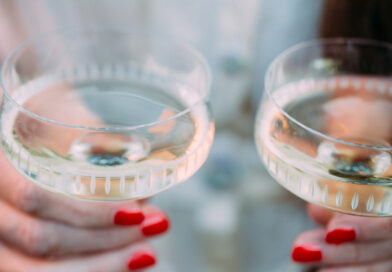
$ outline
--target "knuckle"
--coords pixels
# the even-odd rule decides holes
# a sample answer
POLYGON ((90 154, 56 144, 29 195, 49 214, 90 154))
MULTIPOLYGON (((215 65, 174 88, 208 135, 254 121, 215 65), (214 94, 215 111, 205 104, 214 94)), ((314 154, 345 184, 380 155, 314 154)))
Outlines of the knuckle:
POLYGON ((52 254, 55 250, 57 246, 56 236, 50 233, 41 222, 33 220, 29 220, 29 221, 22 225, 20 228, 19 236, 22 241, 22 245, 28 253, 34 256, 46 256, 52 254))
POLYGON ((28 182, 20 182, 15 186, 14 191, 14 196, 13 198, 16 203, 17 207, 23 211, 29 213, 33 213, 37 211, 40 205, 41 197, 38 189, 32 184, 28 182))

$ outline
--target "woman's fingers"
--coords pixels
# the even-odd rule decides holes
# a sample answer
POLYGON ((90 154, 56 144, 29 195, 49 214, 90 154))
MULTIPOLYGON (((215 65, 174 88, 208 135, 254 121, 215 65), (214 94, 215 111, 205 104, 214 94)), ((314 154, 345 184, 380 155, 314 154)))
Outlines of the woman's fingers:
POLYGON ((325 208, 312 204, 308 204, 307 209, 309 217, 315 222, 321 225, 325 225, 328 224, 329 220, 334 216, 334 212, 331 211, 325 208))
POLYGON ((92 229, 81 228, 38 219, 15 209, 4 202, 0 202, 0 213, 5 220, 0 220, 0 238, 17 248, 32 256, 58 256, 101 251, 108 250, 125 246, 145 238, 165 233, 169 227, 168 219, 162 212, 151 208, 146 208, 146 219, 140 226, 126 227, 119 227, 92 229))
POLYGON ((47 260, 39 258, 35 258, 24 255, 14 249, 8 247, 4 244, 0 242, 0 257, 1 263, 0 268, 0 272, 67 272, 71 271, 86 272, 95 272, 106 271, 119 272, 138 271, 153 266, 156 262, 156 258, 152 248, 147 243, 140 243, 125 247, 117 250, 80 257, 69 258, 64 260, 60 259, 56 260, 47 260))
POLYGON ((109 271, 118 272, 139 271, 154 266, 156 263, 156 258, 152 248, 146 244, 141 244, 133 245, 119 250, 86 257, 72 259, 65 261, 57 261, 48 265, 44 263, 37 272, 66 272, 73 271, 84 272, 109 271))
POLYGON ((387 217, 381 218, 374 218, 353 216, 344 214, 335 213, 333 214, 320 207, 309 205, 308 210, 309 214, 315 221, 323 224, 327 224, 327 233, 325 238, 327 243, 334 244, 340 244, 355 241, 368 241, 388 239, 392 239, 392 218, 387 217))
POLYGON ((388 272, 392 271, 392 261, 388 260, 389 261, 384 261, 375 263, 365 264, 357 266, 357 265, 352 266, 336 267, 327 268, 319 270, 317 271, 320 272, 388 272))
POLYGON ((310 263, 317 264, 334 265, 338 264, 342 265, 347 264, 352 264, 365 263, 386 260, 392 257, 392 240, 383 240, 365 243, 349 243, 338 245, 332 245, 325 242, 326 231, 322 230, 316 230, 303 233, 299 236, 294 244, 292 255, 293 260, 300 263, 310 263))
POLYGON ((330 221, 327 227, 327 233, 326 240, 328 243, 339 244, 348 242, 356 240, 359 241, 368 241, 379 240, 392 239, 392 218, 373 218, 353 216, 341 214, 336 214, 330 221))
POLYGON ((46 191, 33 184, 18 173, 9 163, 2 152, 0 150, 0 198, 6 200, 18 209, 38 216, 43 218, 65 223, 76 226, 85 227, 108 227, 118 225, 125 225, 127 226, 139 224, 143 221, 144 217, 140 206, 137 201, 117 202, 108 202, 102 203, 79 201, 46 191))

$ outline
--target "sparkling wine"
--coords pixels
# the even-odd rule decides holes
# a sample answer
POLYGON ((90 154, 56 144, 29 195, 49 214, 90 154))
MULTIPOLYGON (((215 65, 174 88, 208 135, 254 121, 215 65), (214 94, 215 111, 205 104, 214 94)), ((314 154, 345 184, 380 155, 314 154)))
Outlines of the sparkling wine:
POLYGON ((91 199, 120 199, 146 197, 188 178, 204 163, 212 142, 214 129, 208 104, 197 99, 193 92, 180 84, 148 74, 119 67, 77 67, 60 75, 53 75, 40 78, 26 84, 16 91, 14 98, 24 109, 5 103, 1 117, 4 149, 14 166, 36 183, 52 190, 64 192, 80 198, 91 199), (35 113, 41 118, 34 118, 35 113))
POLYGON ((392 95, 392 83, 384 78, 353 76, 340 76, 324 79, 306 79, 290 83, 273 92, 270 99, 260 109, 256 129, 256 138, 258 149, 267 168, 277 181, 296 194, 309 201, 348 212, 372 215, 392 215, 392 95))

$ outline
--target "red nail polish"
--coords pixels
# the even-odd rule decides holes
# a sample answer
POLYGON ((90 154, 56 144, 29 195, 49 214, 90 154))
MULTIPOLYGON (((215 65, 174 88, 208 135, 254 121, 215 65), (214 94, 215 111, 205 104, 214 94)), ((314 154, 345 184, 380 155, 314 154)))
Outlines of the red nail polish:
POLYGON ((140 224, 144 219, 145 218, 142 212, 138 210, 121 210, 117 212, 114 217, 114 224, 119 225, 127 226, 140 224))
POLYGON ((142 233, 146 236, 152 236, 164 233, 165 232, 169 229, 169 221, 167 217, 164 213, 153 213, 155 214, 151 214, 147 215, 141 225, 141 229, 142 233))
POLYGON ((156 264, 156 260, 155 257, 150 254, 143 252, 136 252, 132 257, 129 262, 128 265, 128 267, 130 271, 147 268, 148 267, 150 267, 156 264))
POLYGON ((327 243, 331 244, 335 244, 337 245, 355 240, 357 235, 355 230, 351 228, 338 228, 328 232, 325 239, 327 243))
POLYGON ((322 253, 321 249, 317 246, 313 245, 300 245, 302 246, 297 246, 293 249, 292 254, 292 260, 296 262, 303 263, 318 262, 322 260, 322 253))

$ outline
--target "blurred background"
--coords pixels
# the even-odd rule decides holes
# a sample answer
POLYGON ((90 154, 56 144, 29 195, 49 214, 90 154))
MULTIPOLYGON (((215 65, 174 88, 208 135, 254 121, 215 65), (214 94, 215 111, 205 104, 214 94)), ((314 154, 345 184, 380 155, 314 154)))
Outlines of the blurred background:
MULTIPOLYGON (((211 98, 217 128, 215 141, 208 160, 201 170, 188 181, 153 198, 153 202, 163 208, 171 217, 172 229, 169 235, 154 241, 160 258, 159 265, 151 271, 174 272, 180 271, 229 272, 250 272, 257 271, 278 272, 303 271, 291 263, 290 256, 291 245, 295 236, 304 230, 314 227, 306 215, 305 203, 287 192, 274 182, 265 171, 257 154, 253 138, 254 117, 263 91, 264 75, 269 63, 283 50, 296 43, 321 36, 350 35, 350 33, 335 33, 325 28, 326 20, 338 21, 339 9, 332 13, 330 7, 344 8, 347 3, 360 3, 365 1, 298 0, 125 0, 0 0, 0 61, 17 45, 30 37, 62 27, 78 27, 88 25, 109 25, 148 29, 173 36, 191 44, 203 53, 211 65, 214 77, 211 98)), ((343 23, 340 31, 345 31, 343 23)))

